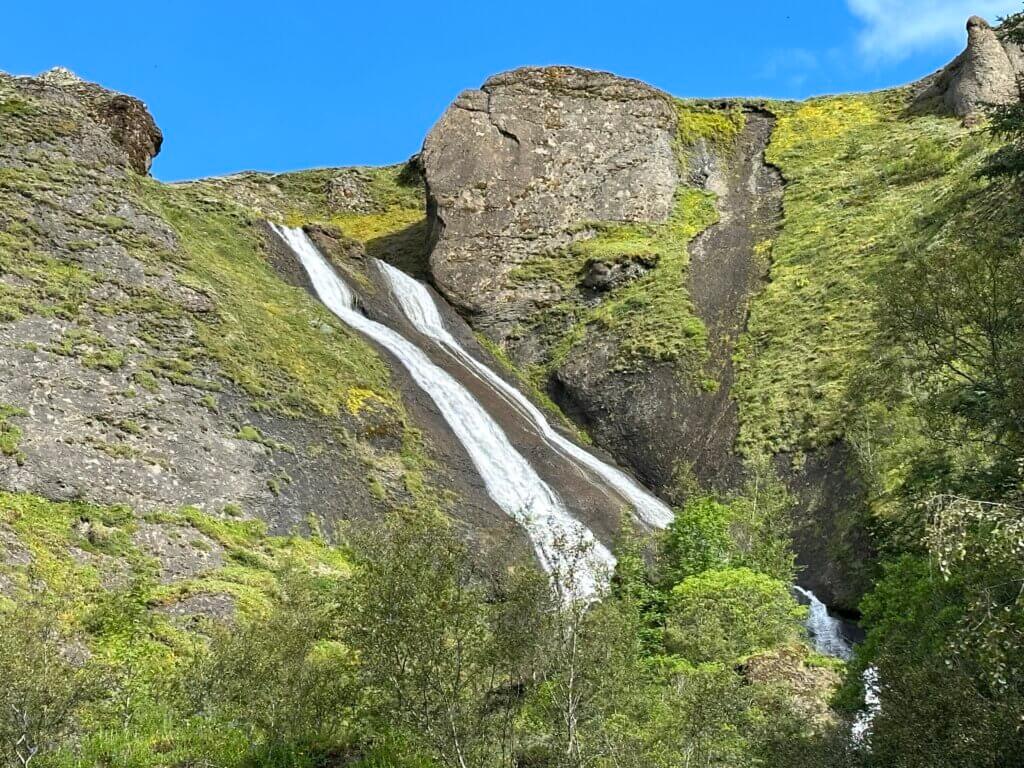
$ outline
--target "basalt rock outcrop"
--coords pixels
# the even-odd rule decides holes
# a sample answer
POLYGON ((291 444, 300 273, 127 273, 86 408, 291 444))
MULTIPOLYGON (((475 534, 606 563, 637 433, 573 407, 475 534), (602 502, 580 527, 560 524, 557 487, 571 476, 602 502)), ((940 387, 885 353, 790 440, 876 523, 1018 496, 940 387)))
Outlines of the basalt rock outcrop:
POLYGON ((934 109, 951 113, 971 121, 988 105, 1003 105, 1020 99, 1019 79, 1024 75, 1024 49, 1009 39, 1005 29, 995 29, 983 18, 974 15, 967 22, 968 41, 966 50, 944 68, 920 83, 921 89, 914 102, 914 108, 919 110, 934 109))
MULTIPOLYGON (((743 460, 737 449, 738 410, 732 395, 734 346, 744 330, 749 304, 767 275, 768 263, 757 251, 775 236, 782 214, 782 178, 764 159, 776 119, 757 105, 727 102, 699 107, 724 114, 743 113, 743 129, 726 141, 688 138, 692 144, 681 149, 673 106, 652 90, 605 74, 559 69, 521 70, 490 79, 481 90, 462 94, 427 137, 423 157, 435 243, 429 262, 434 282, 478 330, 504 346, 516 362, 527 368, 546 354, 535 318, 557 302, 593 307, 659 264, 658 254, 588 261, 577 275, 546 283, 516 281, 517 268, 544 260, 573 241, 595 235, 588 222, 644 222, 665 220, 681 187, 714 193, 718 220, 689 244, 689 267, 679 276, 707 333, 707 358, 696 377, 674 361, 648 359, 623 366, 616 334, 589 329, 585 342, 575 344, 563 355, 545 383, 552 398, 604 448, 653 487, 678 502, 697 487, 733 491, 744 482, 743 460), (566 141, 584 147, 584 152, 568 152, 566 141)), ((848 486, 846 466, 835 462, 817 474, 806 472, 785 476, 799 503, 797 537, 800 561, 825 599, 851 607, 857 603, 856 587, 845 587, 843 567, 834 565, 827 546, 812 533, 831 530, 835 499, 825 489, 848 486)))
POLYGON ((20 86, 27 91, 47 99, 73 102, 84 108, 97 125, 106 130, 112 143, 123 154, 122 163, 137 173, 147 174, 162 145, 163 135, 143 102, 136 98, 123 94, 113 92, 95 84, 83 80, 72 72, 62 67, 56 67, 35 78, 21 78, 20 86))
POLYGON ((522 312, 553 297, 537 295, 518 286, 509 273, 533 254, 562 247, 577 237, 580 224, 590 221, 661 221, 669 215, 677 180, 677 164, 673 150, 676 116, 669 96, 640 82, 569 67, 520 69, 489 78, 480 89, 461 93, 427 136, 422 152, 433 246, 429 262, 434 284, 453 304, 473 317, 477 328, 496 328, 491 335, 501 338, 522 312))

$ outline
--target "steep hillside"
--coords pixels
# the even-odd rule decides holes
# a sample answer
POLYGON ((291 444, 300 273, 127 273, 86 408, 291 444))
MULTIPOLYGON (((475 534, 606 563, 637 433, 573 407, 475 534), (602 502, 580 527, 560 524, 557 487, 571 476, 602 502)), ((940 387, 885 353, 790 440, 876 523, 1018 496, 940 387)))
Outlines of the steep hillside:
POLYGON ((967 51, 940 72, 902 89, 795 101, 678 99, 637 81, 571 67, 517 68, 460 94, 427 136, 421 154, 398 166, 242 174, 168 185, 147 176, 163 137, 142 103, 56 69, 37 77, 0 76, 0 545, 0 614, 16 617, 0 640, 29 654, 0 653, 0 670, 32 692, 38 666, 83 682, 73 738, 49 737, 45 766, 342 765, 383 766, 858 765, 872 754, 847 737, 850 722, 865 717, 865 681, 881 677, 886 710, 876 714, 878 754, 900 766, 944 748, 948 734, 933 733, 915 751, 913 729, 947 721, 979 734, 950 765, 999 765, 1019 679, 1019 525, 1024 283, 1019 181, 999 173, 993 158, 1015 149, 989 130, 986 110, 1018 107, 1024 36, 971 18, 967 51), (933 677, 947 667, 955 684, 947 702, 933 677), (866 616, 867 639, 835 618, 866 616), (852 654, 841 696, 828 705, 852 654))
MULTIPOLYGON (((931 113, 926 106, 951 75, 936 76, 914 87, 863 96, 824 98, 801 104, 766 102, 685 103, 641 91, 661 107, 658 119, 670 134, 675 112, 674 162, 663 156, 664 132, 639 164, 628 159, 634 143, 651 142, 603 120, 602 110, 619 98, 625 116, 647 102, 608 89, 606 82, 574 71, 554 70, 541 76, 529 70, 489 80, 480 91, 461 96, 427 139, 424 155, 433 231, 440 242, 430 255, 433 279, 466 313, 468 321, 505 351, 526 378, 545 391, 602 446, 677 503, 702 490, 736 491, 743 482, 743 465, 771 459, 798 499, 795 535, 803 582, 831 604, 853 609, 867 584, 871 546, 865 528, 879 482, 896 485, 900 466, 887 467, 882 482, 862 449, 889 401, 866 403, 865 378, 886 346, 877 329, 881 274, 913 242, 930 242, 937 218, 960 216, 958 190, 997 195, 974 177, 995 145, 982 129, 965 125, 960 115, 931 113), (658 183, 675 171, 680 179, 671 205, 658 183), (583 166, 569 149, 582 144, 595 154, 583 166), (605 160, 602 139, 625 153, 605 160), (494 138, 472 126, 490 121, 494 138)), ((993 30, 972 25, 974 39, 993 30)))

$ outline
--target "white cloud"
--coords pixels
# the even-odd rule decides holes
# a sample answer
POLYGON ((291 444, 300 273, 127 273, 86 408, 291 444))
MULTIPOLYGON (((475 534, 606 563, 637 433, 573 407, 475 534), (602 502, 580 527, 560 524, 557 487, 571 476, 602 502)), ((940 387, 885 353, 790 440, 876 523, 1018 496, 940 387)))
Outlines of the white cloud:
POLYGON ((961 42, 966 39, 965 22, 972 15, 981 15, 994 24, 999 17, 1021 10, 1020 0, 846 0, 849 10, 864 22, 865 26, 858 39, 861 52, 870 59, 894 61, 905 58, 914 53, 940 45, 961 42))

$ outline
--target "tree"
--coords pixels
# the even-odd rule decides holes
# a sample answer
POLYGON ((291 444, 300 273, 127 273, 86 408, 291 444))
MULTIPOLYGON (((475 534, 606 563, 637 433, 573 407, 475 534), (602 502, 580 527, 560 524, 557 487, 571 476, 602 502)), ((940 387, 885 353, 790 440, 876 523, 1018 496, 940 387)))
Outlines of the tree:
POLYGON ((337 608, 328 589, 309 574, 293 568, 282 575, 279 602, 266 617, 241 624, 214 628, 212 640, 185 681, 185 688, 195 711, 244 729, 255 749, 263 752, 269 758, 286 762, 298 755, 305 756, 344 744, 355 698, 352 657, 336 641, 334 630, 337 608))
MULTIPOLYGON (((978 638, 971 638, 975 630, 968 607, 980 583, 959 569, 945 577, 932 557, 906 555, 886 565, 883 577, 862 604, 868 636, 850 670, 841 701, 850 709, 861 701, 860 676, 866 665, 875 667, 879 682, 880 708, 871 723, 869 765, 903 768, 928 768, 939 765, 954 768, 998 768, 1014 765, 1024 751, 1024 734, 1019 727, 1024 698, 1019 671, 1010 676, 1000 668, 1000 653, 989 660, 983 651, 988 630, 977 626, 978 638)), ((1008 649, 1013 658, 1019 657, 1019 637, 1009 639, 1008 649)), ((991 616, 990 620, 1002 622, 1003 616, 991 616)))
POLYGON ((801 623, 807 610, 798 605, 792 597, 785 583, 746 568, 728 568, 709 571, 688 578, 674 588, 669 601, 666 634, 666 644, 668 648, 694 663, 719 661, 732 662, 753 652, 796 641, 801 636, 801 623))
MULTIPOLYGON (((496 628, 506 629, 514 617, 500 606, 491 606, 485 582, 472 569, 468 552, 446 522, 431 513, 403 512, 390 516, 383 525, 359 536, 354 547, 354 572, 342 590, 344 639, 358 657, 362 682, 369 694, 368 703, 380 730, 399 730, 407 739, 433 754, 442 764, 465 768, 495 765, 512 758, 505 709, 513 704, 503 694, 520 682, 516 662, 533 658, 528 646, 536 639, 523 632, 516 633, 522 644, 513 649, 499 637, 496 628)), ((524 626, 532 626, 538 614, 528 598, 522 602, 524 626)))
MULTIPOLYGON (((1007 142, 1007 146, 998 152, 991 158, 986 172, 994 176, 1002 175, 1018 176, 1024 173, 1024 98, 1022 100, 1003 105, 995 105, 989 108, 990 128, 995 135, 1007 142)), ((1003 20, 1002 28, 1008 40, 1018 45, 1024 45, 1024 12, 1011 15, 1003 20)), ((1018 79, 1018 88, 1024 97, 1024 81, 1018 79)))
POLYGON ((661 537, 658 563, 659 567, 659 579, 663 588, 670 589, 687 578, 709 570, 728 566, 738 557, 738 549, 732 537, 734 514, 731 508, 712 497, 700 497, 689 501, 677 513, 672 522, 661 537))
POLYGON ((0 758, 7 767, 28 768, 76 732, 81 707, 99 696, 107 686, 109 677, 99 665, 77 653, 75 640, 58 624, 58 605, 37 595, 17 606, 16 613, 0 610, 0 758))
POLYGON ((971 495, 1006 492, 1002 484, 1015 482, 1015 459, 1024 452, 1024 263, 1021 219, 1016 195, 1002 182, 971 182, 949 196, 935 201, 927 216, 934 224, 926 240, 910 243, 882 276, 880 320, 886 337, 900 344, 907 391, 913 394, 932 438, 952 453, 963 455, 970 470, 971 495), (979 492, 979 481, 988 487, 979 492))

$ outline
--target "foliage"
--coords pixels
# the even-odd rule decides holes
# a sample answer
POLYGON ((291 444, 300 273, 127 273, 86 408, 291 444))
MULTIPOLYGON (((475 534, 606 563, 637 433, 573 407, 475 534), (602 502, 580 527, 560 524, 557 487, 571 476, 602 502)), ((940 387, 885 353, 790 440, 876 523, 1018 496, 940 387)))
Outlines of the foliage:
POLYGON ((661 539, 661 582, 670 588, 687 578, 709 570, 726 567, 738 559, 739 552, 731 534, 734 515, 733 509, 709 496, 690 500, 677 514, 661 539))
POLYGON ((881 685, 881 707, 870 725, 870 765, 922 768, 929 766, 1003 766, 1022 749, 1019 714, 1023 701, 1020 678, 1005 680, 1006 685, 991 685, 984 656, 963 652, 964 629, 970 627, 964 608, 974 590, 984 585, 962 577, 944 578, 926 557, 905 556, 891 563, 871 595, 863 602, 864 620, 871 630, 851 674, 843 700, 856 703, 860 694, 859 673, 868 663, 876 669, 881 685))
MULTIPOLYGON (((778 123, 767 152, 767 160, 779 167, 786 180, 783 226, 771 249, 771 280, 753 301, 747 331, 737 342, 735 395, 739 403, 740 445, 750 456, 766 451, 799 452, 822 447, 844 435, 857 413, 851 405, 862 373, 874 367, 886 343, 876 310, 886 304, 878 289, 881 274, 903 254, 911 259, 934 245, 937 238, 968 224, 956 221, 963 202, 962 190, 978 190, 977 173, 993 144, 983 135, 950 118, 905 115, 906 92, 888 91, 875 94, 815 99, 800 105, 776 104, 778 123)), ((1001 195, 983 191, 992 201, 1001 195)))
POLYGON ((668 606, 666 641, 668 647, 694 663, 718 660, 734 661, 757 651, 796 641, 801 632, 801 623, 807 610, 796 604, 784 583, 746 568, 724 568, 690 576, 673 588, 668 606))
POLYGON ((101 666, 88 659, 76 659, 75 641, 59 623, 57 605, 36 594, 30 600, 18 606, 16 612, 8 608, 0 611, 0 711, 0 765, 21 768, 39 763, 66 740, 79 736, 82 732, 78 717, 81 707, 103 694, 106 675, 101 666))
POLYGON ((788 583, 794 581, 795 571, 791 542, 791 525, 790 512, 792 501, 784 485, 765 462, 751 462, 748 467, 748 479, 742 492, 725 502, 715 497, 701 496, 689 499, 662 535, 660 541, 660 583, 664 589, 670 589, 688 577, 705 571, 735 566, 745 566, 788 583))
MULTIPOLYGON (((1024 101, 1014 101, 1003 105, 993 105, 989 107, 990 129, 1004 144, 989 160, 986 172, 993 176, 1003 176, 1018 177, 1024 172, 1024 101)), ((1002 29, 1007 39, 1018 45, 1024 45, 1024 12, 1019 12, 1009 16, 1003 20, 1002 29)), ((1024 96, 1024 83, 1018 81, 1018 89, 1024 96)))
POLYGON ((931 217, 933 233, 927 240, 910 240, 898 253, 898 259, 883 276, 880 318, 888 337, 900 344, 905 356, 904 370, 934 436, 946 443, 974 444, 991 453, 994 464, 989 471, 1001 474, 1004 482, 1014 483, 1015 458, 1024 452, 1024 229, 1007 182, 973 182, 937 200, 924 214, 931 217))
MULTIPOLYGON (((499 618, 488 606, 482 584, 473 576, 467 551, 444 522, 428 514, 392 516, 380 529, 363 535, 355 549, 354 574, 343 591, 345 640, 359 659, 361 684, 371 697, 366 704, 380 731, 397 731, 404 740, 435 756, 443 764, 464 767, 486 765, 494 754, 508 754, 508 723, 500 708, 492 710, 486 706, 488 694, 514 682, 505 676, 515 673, 506 663, 491 624, 499 618)), ((528 648, 506 650, 529 656, 528 648)))
POLYGON ((331 598, 332 580, 293 570, 282 575, 280 596, 269 616, 234 627, 216 627, 209 648, 202 648, 183 682, 184 694, 193 711, 233 725, 245 733, 254 753, 263 761, 291 765, 302 758, 344 744, 355 698, 351 677, 352 660, 348 651, 338 642, 333 629, 337 610, 331 598))

